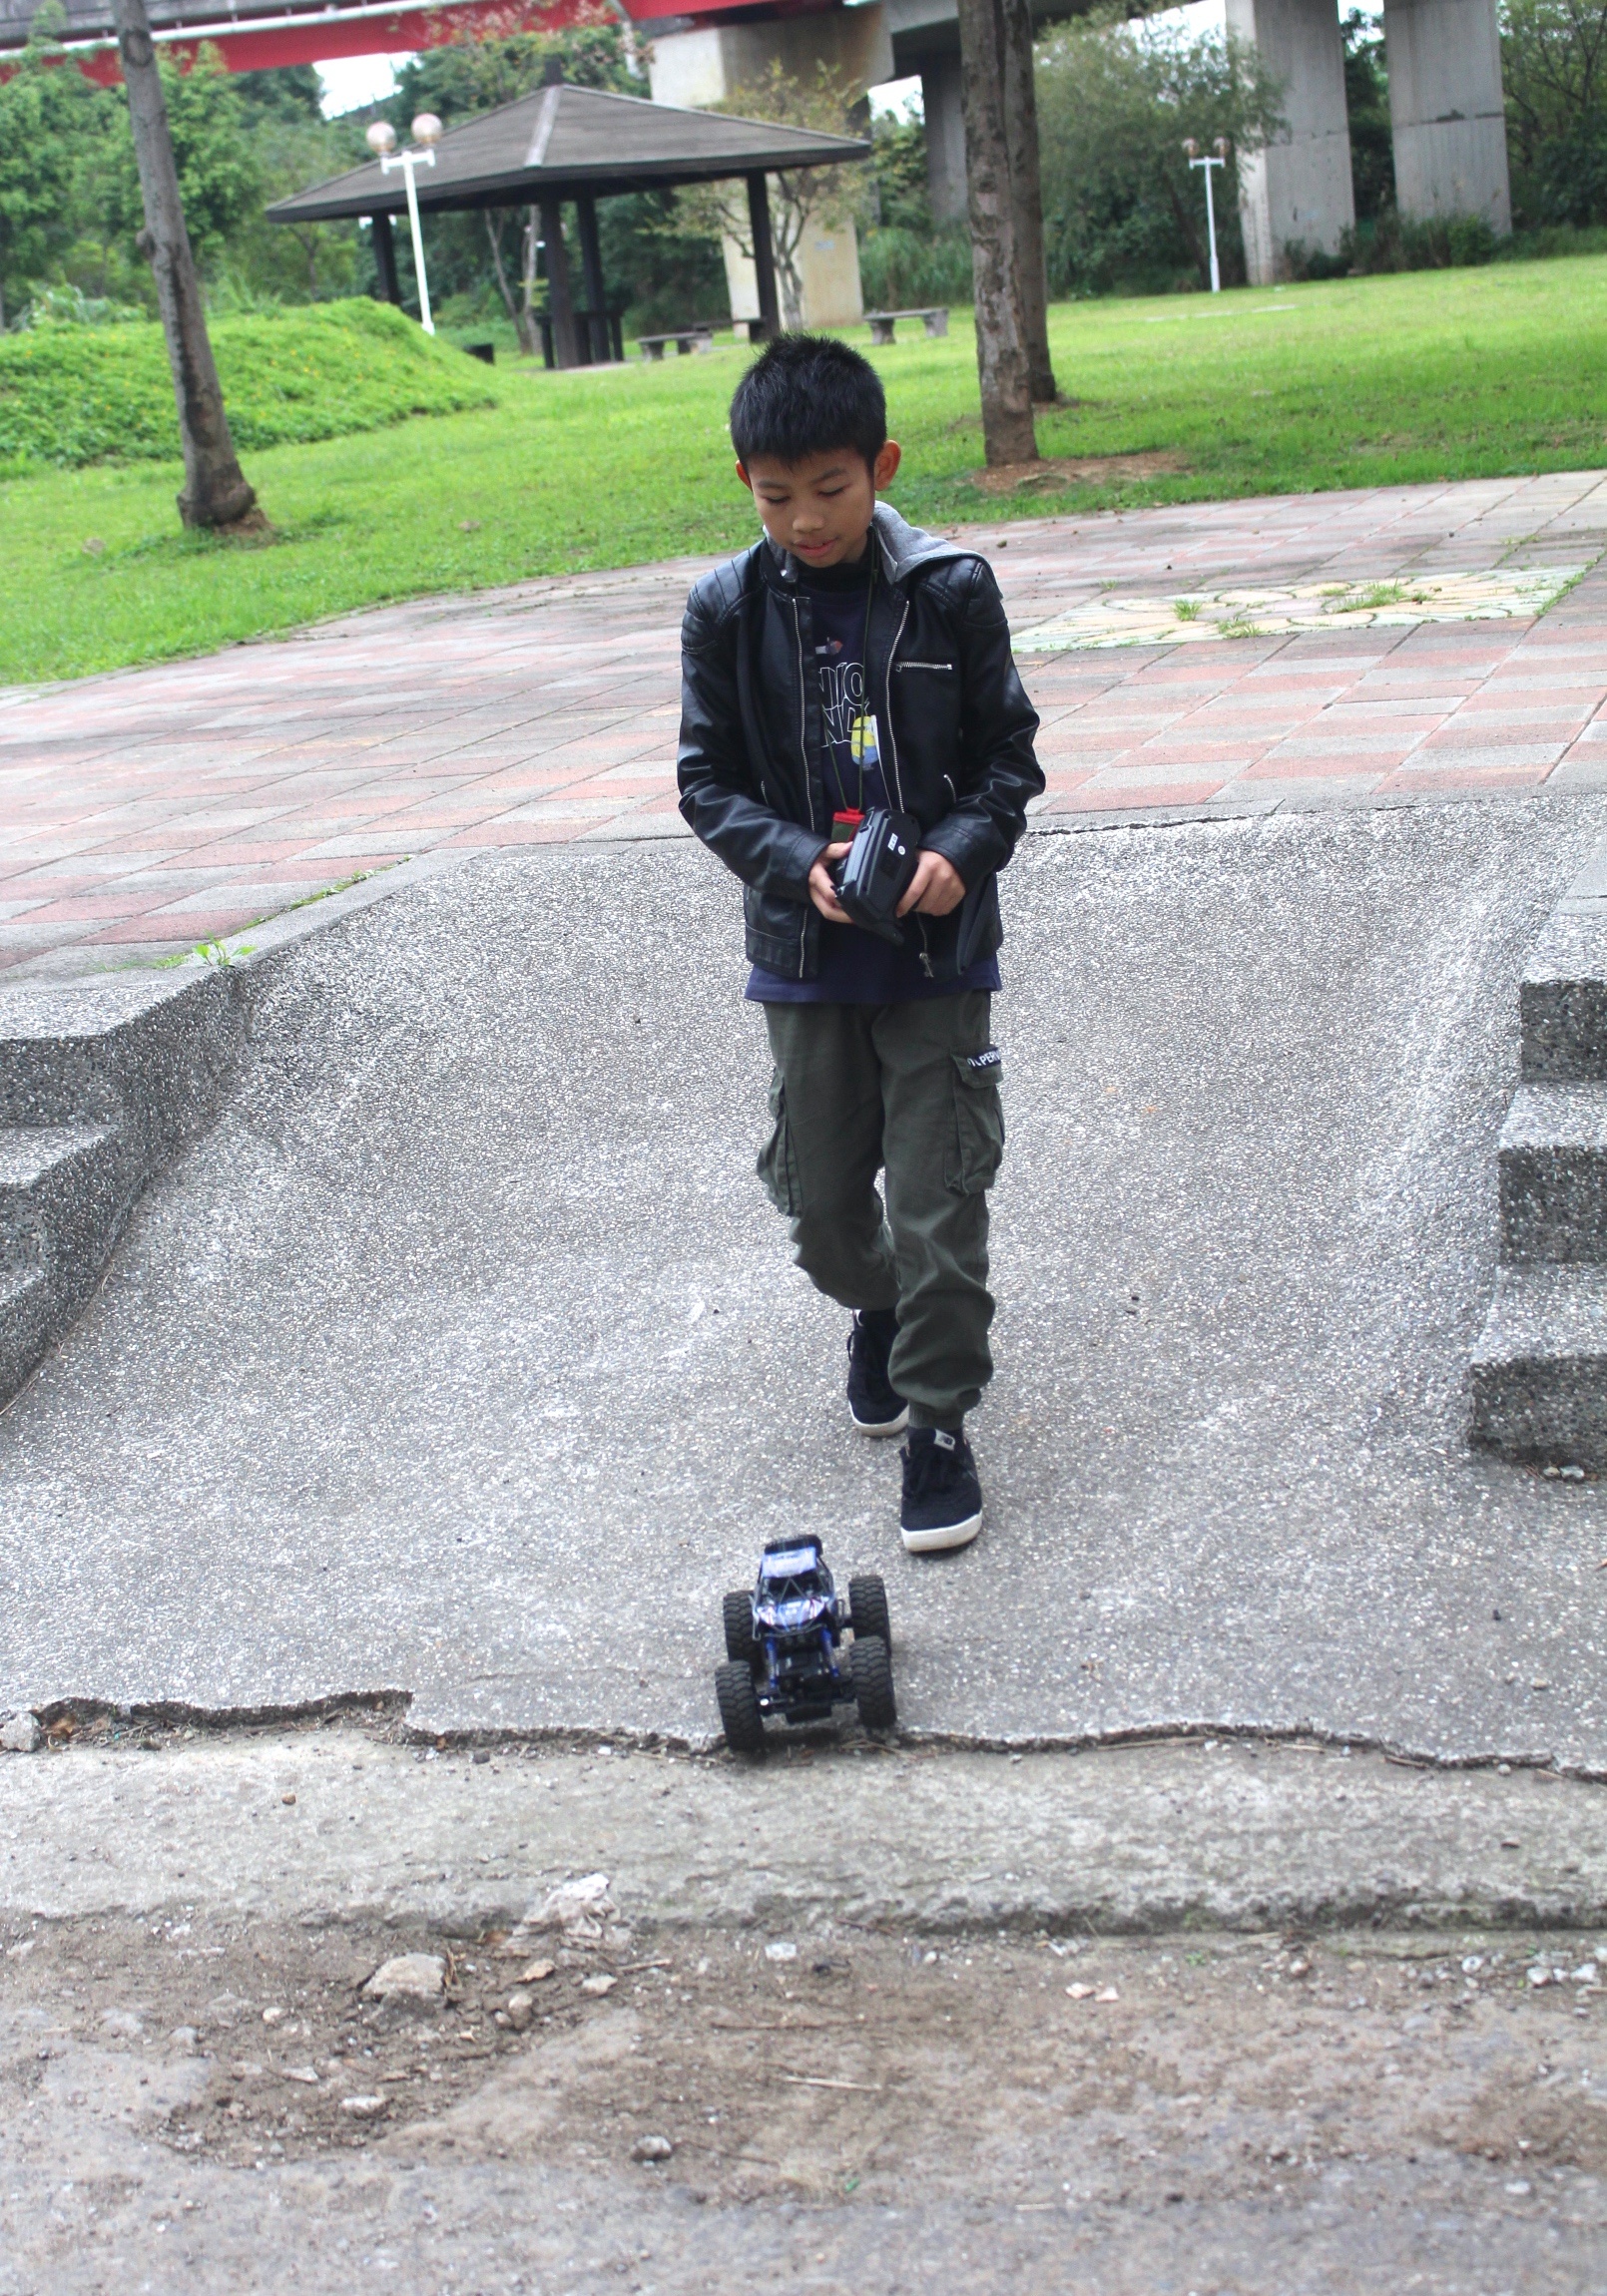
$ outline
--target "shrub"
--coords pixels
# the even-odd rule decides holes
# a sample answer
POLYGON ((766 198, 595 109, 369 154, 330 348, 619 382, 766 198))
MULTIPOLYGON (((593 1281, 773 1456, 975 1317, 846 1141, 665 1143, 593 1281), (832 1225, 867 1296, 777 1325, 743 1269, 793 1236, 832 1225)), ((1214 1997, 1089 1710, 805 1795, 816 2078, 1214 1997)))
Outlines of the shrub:
POLYGON ((941 304, 968 305, 974 296, 970 238, 963 227, 956 226, 923 234, 904 227, 870 228, 860 240, 859 265, 864 302, 867 309, 906 308, 941 304))
MULTIPOLYGON (((1360 224, 1343 233, 1336 268, 1362 274, 1454 267, 1470 267, 1489 262, 1497 253, 1499 241, 1486 219, 1472 215, 1419 221, 1403 218, 1392 207, 1383 211, 1373 222, 1360 224)), ((1335 275, 1310 269, 1295 274, 1310 276, 1335 275)))
MULTIPOLYGON (((389 305, 353 300, 259 316, 220 318, 211 330, 233 434, 242 451, 377 428, 415 414, 448 412, 494 403, 496 394, 483 367, 431 338, 389 305)), ((113 326, 45 325, 0 339, 0 467, 177 458, 180 440, 164 336, 159 326, 141 321, 113 326)))
POLYGON ((1182 149, 1188 137, 1209 151, 1222 137, 1233 155, 1214 187, 1222 276, 1232 282, 1246 275, 1238 211, 1237 159, 1256 151, 1280 125, 1278 91, 1256 51, 1215 32, 1195 39, 1158 27, 1090 21, 1061 25, 1038 44, 1037 81, 1046 246, 1051 290, 1062 294, 1206 284, 1210 275, 1203 190, 1182 149))

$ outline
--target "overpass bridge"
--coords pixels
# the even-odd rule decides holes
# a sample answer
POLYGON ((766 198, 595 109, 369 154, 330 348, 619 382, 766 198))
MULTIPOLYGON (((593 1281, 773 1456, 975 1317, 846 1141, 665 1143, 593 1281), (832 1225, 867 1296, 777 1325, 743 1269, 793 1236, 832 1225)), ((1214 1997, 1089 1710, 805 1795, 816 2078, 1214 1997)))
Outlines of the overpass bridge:
MULTIPOLYGON (((684 0, 615 0, 648 38, 652 93, 657 101, 707 106, 752 83, 777 59, 810 74, 822 60, 865 88, 918 74, 925 102, 932 206, 940 223, 964 218, 965 186, 956 0, 729 0, 717 10, 689 11, 684 0)), ((1402 214, 1418 219, 1472 214, 1503 234, 1511 223, 1496 0, 1385 0, 1384 18, 1397 194, 1402 214)), ((1332 253, 1354 217, 1339 0, 1225 0, 1229 28, 1261 51, 1285 90, 1286 133, 1241 168, 1243 221, 1251 278, 1263 284, 1280 275, 1292 243, 1332 253)), ((233 68, 242 70, 445 44, 471 28, 562 27, 592 14, 591 0, 148 0, 156 38, 183 51, 212 40, 233 68)), ((118 74, 109 0, 65 0, 66 44, 86 71, 105 80, 118 74)), ((0 0, 0 62, 25 42, 40 0, 0 0)), ((1087 0, 1032 0, 1040 22, 1083 12, 1087 0)))

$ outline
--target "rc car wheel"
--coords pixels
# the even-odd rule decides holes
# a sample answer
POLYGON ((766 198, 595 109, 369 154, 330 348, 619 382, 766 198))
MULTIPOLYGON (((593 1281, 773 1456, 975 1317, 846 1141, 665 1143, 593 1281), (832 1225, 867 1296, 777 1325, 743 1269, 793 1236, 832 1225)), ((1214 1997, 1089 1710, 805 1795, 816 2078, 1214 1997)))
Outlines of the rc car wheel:
POLYGON ((877 1636, 860 1636, 857 1632, 849 1648, 850 1671, 861 1725, 868 1731, 888 1730, 896 1724, 896 1712, 891 1665, 886 1643, 877 1636))
POLYGON ((725 1595, 723 1608, 725 1644, 729 1659, 752 1665, 759 1653, 753 1630, 753 1599, 747 1591, 736 1591, 725 1595))
POLYGON ((877 1637, 890 1650, 891 1639, 889 1615, 884 1582, 878 1575, 868 1575, 849 1579, 849 1622, 856 1637, 877 1637))
POLYGON ((766 1735, 755 1682, 750 1666, 746 1662, 731 1661, 718 1667, 716 1673, 717 1700, 728 1747, 736 1754, 763 1755, 766 1748, 766 1735))

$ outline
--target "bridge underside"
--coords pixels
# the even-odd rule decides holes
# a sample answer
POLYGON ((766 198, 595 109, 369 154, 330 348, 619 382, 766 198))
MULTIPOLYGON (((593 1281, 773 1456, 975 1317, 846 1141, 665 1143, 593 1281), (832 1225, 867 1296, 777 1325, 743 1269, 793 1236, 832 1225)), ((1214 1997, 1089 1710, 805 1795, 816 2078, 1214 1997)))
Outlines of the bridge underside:
MULTIPOLYGON (((924 92, 931 205, 939 225, 963 221, 966 205, 956 0, 877 0, 847 9, 830 1, 778 14, 771 0, 741 0, 700 16, 678 0, 627 0, 630 18, 652 33, 652 86, 658 100, 707 106, 760 79, 775 60, 805 71, 824 61, 865 87, 919 74, 924 92)), ((1398 206, 1409 220, 1477 218, 1504 234, 1511 222, 1496 0, 1385 0, 1384 21, 1398 206)), ((1241 209, 1250 278, 1263 285, 1297 268, 1302 252, 1336 254, 1354 219, 1339 0, 1226 0, 1229 31, 1260 51, 1282 88, 1285 126, 1266 150, 1241 162, 1241 209)), ((358 0, 354 6, 253 10, 249 0, 209 21, 179 0, 150 0, 155 35, 182 57, 210 39, 237 71, 436 46, 483 28, 560 27, 592 17, 596 0, 358 0)), ((107 0, 68 0, 66 43, 92 77, 113 80, 118 70, 107 0)), ((37 0, 0 0, 0 56, 24 42, 37 0)), ((1080 12, 1085 0, 1033 0, 1039 22, 1080 12)))

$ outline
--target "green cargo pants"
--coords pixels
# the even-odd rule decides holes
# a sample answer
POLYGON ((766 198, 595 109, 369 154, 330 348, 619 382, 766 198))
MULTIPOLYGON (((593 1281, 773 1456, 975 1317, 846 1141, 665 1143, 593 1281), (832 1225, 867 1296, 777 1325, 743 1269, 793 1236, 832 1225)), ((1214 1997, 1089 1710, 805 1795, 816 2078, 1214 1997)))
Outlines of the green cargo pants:
POLYGON ((766 1004, 766 1015, 776 1068, 770 1095, 774 1129, 757 1167, 776 1206, 790 1217, 798 1262, 818 1289, 847 1308, 898 1309, 899 1325, 889 1367, 893 1387, 908 1400, 912 1425, 953 1427, 976 1405, 993 1369, 987 1336, 995 1305, 987 1288, 988 1188, 997 1173, 1005 1140, 999 1089, 1003 1068, 990 1043, 990 994, 975 990, 944 998, 879 1006, 766 1004), (874 1182, 885 1169, 886 1213, 874 1182))

